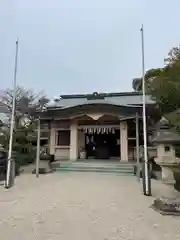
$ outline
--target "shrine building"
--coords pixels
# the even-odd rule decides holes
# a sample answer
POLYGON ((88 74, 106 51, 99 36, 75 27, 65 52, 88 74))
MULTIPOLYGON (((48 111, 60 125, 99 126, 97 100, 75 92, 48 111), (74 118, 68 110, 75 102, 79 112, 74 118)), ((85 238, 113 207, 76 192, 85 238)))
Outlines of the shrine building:
MULTIPOLYGON (((48 105, 46 110, 40 113, 40 120, 42 125, 41 134, 48 129, 48 135, 45 139, 41 135, 41 141, 44 140, 50 154, 54 155, 56 160, 64 160, 77 161, 80 159, 103 159, 109 161, 115 159, 122 162, 135 161, 136 159, 136 150, 139 145, 143 145, 143 132, 142 109, 143 98, 141 93, 137 92, 103 93, 94 92, 93 94, 63 95, 48 105)), ((146 95, 147 132, 150 134, 149 130, 155 123, 159 116, 159 112, 150 96, 146 95)))

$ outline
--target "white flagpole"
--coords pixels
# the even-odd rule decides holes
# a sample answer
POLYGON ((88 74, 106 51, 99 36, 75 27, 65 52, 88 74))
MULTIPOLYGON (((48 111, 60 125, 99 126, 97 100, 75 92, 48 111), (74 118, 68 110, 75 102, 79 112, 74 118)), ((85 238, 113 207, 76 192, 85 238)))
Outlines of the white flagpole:
MULTIPOLYGON (((12 109, 11 117, 10 134, 9 145, 8 154, 7 171, 6 176, 5 187, 7 188, 11 187, 11 174, 12 174, 12 178, 13 178, 14 178, 14 174, 11 169, 12 169, 13 165, 12 154, 12 146, 13 140, 14 122, 15 112, 16 94, 16 88, 17 82, 16 84, 17 72, 18 54, 18 38, 16 41, 16 47, 15 60, 14 75, 13 88, 13 92, 12 109)), ((12 179, 13 181, 14 179, 12 179)))
POLYGON ((146 117, 146 97, 145 80, 145 65, 144 48, 144 31, 143 26, 142 24, 141 31, 141 36, 142 54, 142 83, 143 101, 143 128, 144 146, 144 166, 145 188, 145 192, 144 194, 148 196, 151 195, 149 176, 148 165, 148 159, 147 142, 147 134, 146 117))
POLYGON ((139 154, 140 156, 139 151, 139 117, 137 113, 136 114, 136 160, 137 158, 136 162, 137 170, 136 169, 137 173, 136 173, 138 181, 140 181, 140 158, 139 154))
POLYGON ((36 176, 38 179, 39 175, 39 168, 40 154, 40 116, 37 121, 37 141, 36 156, 36 176))

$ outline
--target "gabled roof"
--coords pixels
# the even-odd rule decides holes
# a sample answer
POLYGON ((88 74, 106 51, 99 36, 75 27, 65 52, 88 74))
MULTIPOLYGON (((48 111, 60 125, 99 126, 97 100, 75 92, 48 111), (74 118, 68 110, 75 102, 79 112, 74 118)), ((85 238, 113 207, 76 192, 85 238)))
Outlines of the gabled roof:
MULTIPOLYGON (((137 106, 135 107, 142 105, 143 101, 143 98, 142 93, 138 92, 131 92, 111 93, 96 93, 96 92, 92 94, 85 94, 65 95, 61 95, 59 99, 57 99, 53 102, 51 102, 48 106, 48 108, 69 108, 74 107, 79 105, 96 104, 106 104, 120 106, 137 106)), ((146 104, 153 105, 156 103, 152 100, 150 95, 146 95, 146 104)))

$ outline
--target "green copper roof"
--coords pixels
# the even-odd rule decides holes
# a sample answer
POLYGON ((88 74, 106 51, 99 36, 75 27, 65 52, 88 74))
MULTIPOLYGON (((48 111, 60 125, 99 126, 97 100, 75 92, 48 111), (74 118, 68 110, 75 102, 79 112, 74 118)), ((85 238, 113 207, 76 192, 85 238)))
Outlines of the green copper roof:
MULTIPOLYGON (((128 92, 124 93, 98 93, 88 94, 68 95, 62 95, 60 98, 53 102, 48 105, 49 108, 67 108, 76 106, 80 105, 93 104, 107 104, 121 106, 135 106, 142 105, 143 101, 143 98, 142 93, 130 92, 131 93, 128 92)), ((152 100, 150 95, 146 95, 146 104, 154 104, 156 103, 152 100)))

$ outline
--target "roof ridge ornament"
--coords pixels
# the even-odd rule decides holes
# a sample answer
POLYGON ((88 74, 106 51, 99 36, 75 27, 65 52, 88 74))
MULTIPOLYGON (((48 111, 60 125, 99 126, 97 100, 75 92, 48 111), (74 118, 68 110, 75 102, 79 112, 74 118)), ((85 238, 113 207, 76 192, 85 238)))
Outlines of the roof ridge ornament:
POLYGON ((94 92, 91 94, 86 95, 86 99, 89 100, 96 100, 100 99, 104 100, 105 98, 105 94, 103 94, 96 92, 94 92))

